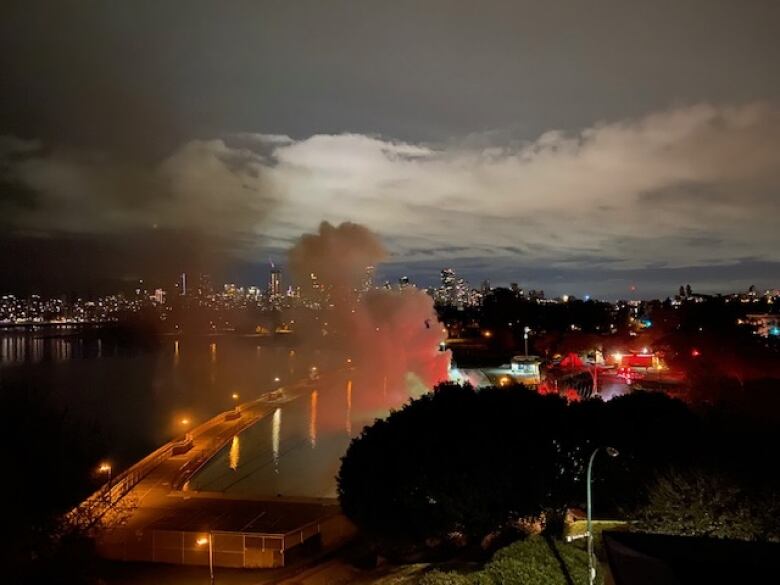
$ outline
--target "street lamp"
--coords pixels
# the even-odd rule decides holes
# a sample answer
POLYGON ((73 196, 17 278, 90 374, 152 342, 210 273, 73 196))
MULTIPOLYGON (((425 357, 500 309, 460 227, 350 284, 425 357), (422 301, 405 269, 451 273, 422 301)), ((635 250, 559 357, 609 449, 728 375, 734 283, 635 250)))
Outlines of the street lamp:
MULTIPOLYGON (((588 559, 588 573, 589 585, 594 585, 596 571, 593 562, 593 543, 592 520, 592 512, 591 495, 592 489, 591 485, 592 469, 593 463, 596 455, 601 448, 597 446, 590 457, 587 472, 587 537, 588 559)), ((616 457, 620 454, 617 449, 608 446, 604 449, 610 457, 616 457)))
POLYGON ((526 326, 524 328, 524 341, 525 351, 525 355, 527 358, 529 354, 528 351, 528 344, 530 329, 530 327, 526 326))
POLYGON ((211 585, 214 585, 215 581, 213 563, 213 535, 210 530, 207 535, 208 536, 200 537, 195 541, 198 546, 202 546, 208 544, 209 562, 210 581, 211 585))
POLYGON ((110 504, 110 494, 112 478, 112 468, 110 464, 106 462, 104 462, 99 465, 98 471, 107 475, 107 485, 106 496, 110 504))
POLYGON ((184 436, 185 440, 190 440, 191 436, 189 431, 189 427, 191 423, 190 419, 185 417, 186 418, 183 418, 179 421, 182 426, 184 429, 184 436))

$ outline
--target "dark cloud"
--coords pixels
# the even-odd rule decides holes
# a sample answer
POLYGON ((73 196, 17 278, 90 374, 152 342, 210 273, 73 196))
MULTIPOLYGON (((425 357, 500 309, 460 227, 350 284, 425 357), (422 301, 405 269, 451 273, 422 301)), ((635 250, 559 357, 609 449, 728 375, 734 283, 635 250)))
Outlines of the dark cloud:
MULTIPOLYGON (((523 2, 449 0, 377 2, 169 2, 87 3, 65 0, 10 1, 0 9, 0 225, 5 243, 0 258, 4 265, 28 255, 43 267, 47 256, 95 254, 96 271, 110 273, 112 255, 133 266, 133 246, 143 258, 145 237, 186 254, 186 241, 197 242, 204 256, 226 257, 223 267, 277 257, 300 235, 325 220, 362 222, 381 234, 394 261, 411 262, 430 257, 435 264, 480 257, 486 272, 511 262, 569 269, 579 264, 628 271, 650 266, 717 266, 737 279, 739 258, 773 259, 779 244, 775 224, 780 184, 780 95, 778 22, 780 4, 771 0, 742 3, 725 0, 660 1, 644 6, 617 0, 599 0, 580 6, 567 1, 523 2)), ((114 278, 132 271, 116 264, 114 278)))
POLYGON ((236 272, 241 266, 230 250, 230 242, 222 242, 195 232, 147 229, 131 233, 103 235, 89 234, 59 234, 54 237, 42 236, 0 235, 0 291, 22 294, 102 294, 134 290, 142 278, 150 287, 159 286, 171 287, 181 271, 227 276, 236 272))
POLYGON ((69 0, 7 0, 0 19, 0 68, 3 72, 0 125, 4 132, 97 148, 113 147, 137 155, 163 156, 182 141, 227 133, 264 131, 303 137, 318 133, 377 133, 416 142, 505 129, 528 140, 550 128, 580 128, 595 120, 631 117, 678 102, 737 101, 780 97, 780 81, 774 71, 780 55, 776 29, 780 8, 773 0, 718 0, 660 1, 644 7, 618 0, 595 0, 582 7, 567 0, 524 2, 450 0, 377 2, 217 2, 209 1, 169 2, 87 3, 69 0))

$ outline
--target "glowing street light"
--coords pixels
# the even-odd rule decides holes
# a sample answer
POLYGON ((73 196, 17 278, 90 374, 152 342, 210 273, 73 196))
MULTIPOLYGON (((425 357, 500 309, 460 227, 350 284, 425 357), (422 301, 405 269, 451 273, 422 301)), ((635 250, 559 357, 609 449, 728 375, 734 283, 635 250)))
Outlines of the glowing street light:
POLYGON ((106 498, 110 503, 110 494, 112 479, 112 467, 110 463, 106 462, 102 462, 98 468, 98 472, 101 473, 106 474, 107 478, 106 491, 106 498))
POLYGON ((530 327, 526 326, 524 328, 524 345, 525 355, 527 358, 529 354, 528 345, 529 336, 530 330, 531 332, 530 327))
POLYGON ((239 394, 234 392, 233 394, 232 392, 232 398, 234 401, 238 401, 240 397, 239 394))
MULTIPOLYGON (((592 505, 591 501, 592 485, 591 487, 592 468, 595 457, 601 447, 597 447, 593 452, 589 460, 587 471, 587 533, 588 563, 589 569, 588 573, 589 579, 589 585, 594 585, 596 571, 593 562, 593 543, 592 520, 592 505)), ((604 451, 611 457, 616 457, 620 454, 617 449, 607 446, 604 451)))
POLYGON ((184 428, 184 437, 185 441, 191 440, 191 432, 190 434, 189 429, 191 422, 190 418, 185 417, 179 420, 180 425, 184 428))
POLYGON ((196 543, 199 547, 208 544, 209 560, 210 583, 213 585, 215 581, 213 563, 213 535, 210 531, 206 536, 202 536, 196 539, 196 543))

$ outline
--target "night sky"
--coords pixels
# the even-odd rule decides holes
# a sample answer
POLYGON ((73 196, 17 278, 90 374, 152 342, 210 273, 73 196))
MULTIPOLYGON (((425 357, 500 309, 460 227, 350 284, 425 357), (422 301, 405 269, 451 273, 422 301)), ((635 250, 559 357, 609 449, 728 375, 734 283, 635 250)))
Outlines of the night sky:
POLYGON ((265 279, 269 258, 279 261, 301 233, 314 230, 322 220, 359 222, 378 232, 393 254, 381 273, 392 278, 406 273, 421 285, 434 284, 442 266, 454 266, 476 285, 481 279, 579 295, 665 297, 687 282, 700 291, 780 287, 780 3, 772 0, 600 1, 485 1, 107 2, 30 1, 1 3, 0 26, 0 292, 99 291, 138 279, 169 279, 180 270, 202 270, 245 283, 265 279))

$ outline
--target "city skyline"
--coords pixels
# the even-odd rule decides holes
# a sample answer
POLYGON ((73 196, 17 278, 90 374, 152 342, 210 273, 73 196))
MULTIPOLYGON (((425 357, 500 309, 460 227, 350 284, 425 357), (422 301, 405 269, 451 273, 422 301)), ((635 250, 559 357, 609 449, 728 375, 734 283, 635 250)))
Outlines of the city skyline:
POLYGON ((528 276, 535 288, 617 297, 634 286, 651 297, 688 279, 711 291, 755 285, 770 289, 780 277, 776 219, 780 183, 780 84, 774 70, 780 50, 772 25, 780 10, 775 3, 672 2, 637 12, 618 2, 601 1, 584 11, 567 3, 490 3, 478 12, 467 2, 387 3, 356 15, 350 3, 219 7, 205 3, 184 12, 168 7, 58 7, 49 3, 11 5, 2 21, 0 58, 7 82, 0 111, 0 288, 63 288, 89 280, 93 287, 184 270, 225 273, 226 279, 252 280, 269 256, 282 259, 292 242, 324 220, 360 222, 379 234, 391 254, 384 270, 421 281, 447 264, 480 279, 504 273, 508 282, 528 276), (733 34, 732 23, 741 22, 745 34, 733 34))

